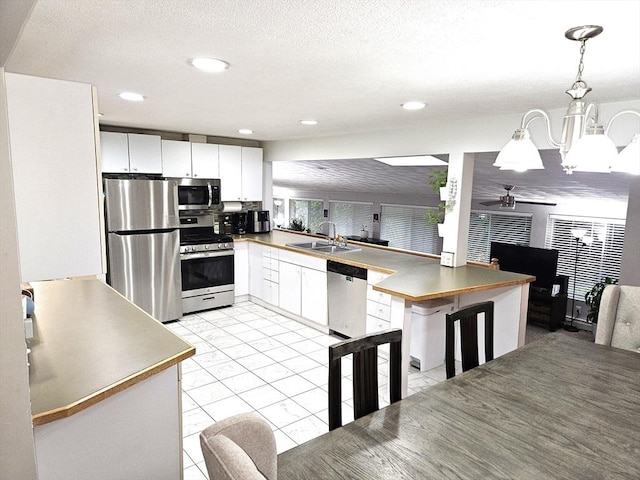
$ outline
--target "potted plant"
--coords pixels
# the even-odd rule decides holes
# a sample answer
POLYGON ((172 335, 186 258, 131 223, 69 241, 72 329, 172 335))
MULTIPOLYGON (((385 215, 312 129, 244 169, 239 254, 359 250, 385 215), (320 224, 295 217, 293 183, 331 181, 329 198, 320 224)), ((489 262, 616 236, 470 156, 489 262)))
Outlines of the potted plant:
POLYGON ((590 309, 586 317, 587 321, 590 321, 596 325, 597 322, 600 304, 602 294, 606 285, 617 284, 619 280, 606 277, 604 279, 594 285, 585 295, 585 301, 589 308, 590 309))
POLYGON ((305 227, 304 222, 302 219, 298 219, 294 218, 295 219, 291 219, 289 227, 290 230, 303 232, 305 231, 305 227))
MULTIPOLYGON (((432 207, 428 208, 423 217, 426 221, 427 225, 440 225, 444 220, 445 212, 451 207, 447 205, 446 200, 448 196, 447 187, 446 188, 448 174, 447 170, 436 169, 430 172, 427 182, 434 192, 440 195, 440 201, 437 207, 432 207)), ((439 234, 441 230, 439 226, 439 234)))

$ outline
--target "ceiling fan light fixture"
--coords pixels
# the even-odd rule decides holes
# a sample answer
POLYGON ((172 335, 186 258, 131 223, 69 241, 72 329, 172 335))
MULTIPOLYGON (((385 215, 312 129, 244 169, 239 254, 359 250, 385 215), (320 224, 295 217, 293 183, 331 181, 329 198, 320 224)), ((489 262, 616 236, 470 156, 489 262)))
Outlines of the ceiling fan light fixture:
MULTIPOLYGON (((571 174, 575 171, 585 171, 603 173, 610 172, 617 156, 611 151, 617 149, 607 135, 613 120, 623 113, 632 113, 640 116, 640 112, 629 110, 618 113, 612 117, 606 131, 598 120, 598 109, 596 104, 588 104, 582 99, 592 90, 582 78, 584 66, 583 59, 586 47, 586 41, 599 35, 604 29, 599 25, 585 25, 566 30, 565 37, 570 40, 580 42, 580 58, 576 80, 566 92, 572 99, 563 120, 561 142, 556 141, 551 134, 550 121, 548 115, 540 109, 531 110, 523 116, 520 129, 516 131, 513 138, 500 153, 494 166, 504 169, 524 171, 525 159, 515 157, 513 143, 519 131, 528 138, 528 124, 536 118, 544 118, 549 143, 559 149, 562 160, 562 166, 567 174, 571 174), (505 151, 509 154, 506 158, 502 155, 505 151)), ((527 160, 533 162, 532 154, 527 160)))

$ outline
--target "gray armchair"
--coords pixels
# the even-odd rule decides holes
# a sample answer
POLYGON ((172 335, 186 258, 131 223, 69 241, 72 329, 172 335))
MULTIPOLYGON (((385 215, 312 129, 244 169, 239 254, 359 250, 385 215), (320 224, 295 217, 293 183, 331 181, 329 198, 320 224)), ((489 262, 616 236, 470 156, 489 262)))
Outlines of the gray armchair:
POLYGON ((640 286, 618 285, 607 285, 602 294, 598 318, 595 343, 607 345, 640 353, 640 286))
POLYGON ((257 414, 248 413, 233 416, 220 421, 208 427, 201 432, 200 437, 201 446, 210 480, 277 480, 277 452, 275 438, 269 424, 257 414))

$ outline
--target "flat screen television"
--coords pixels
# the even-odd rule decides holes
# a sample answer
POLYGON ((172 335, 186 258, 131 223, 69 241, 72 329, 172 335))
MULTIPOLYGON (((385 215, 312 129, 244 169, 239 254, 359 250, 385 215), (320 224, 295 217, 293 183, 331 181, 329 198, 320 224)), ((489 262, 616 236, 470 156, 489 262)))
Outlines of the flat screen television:
POLYGON ((551 290, 554 283, 556 275, 559 251, 555 249, 547 249, 497 242, 491 242, 490 255, 491 258, 498 258, 500 270, 532 275, 536 276, 536 281, 531 285, 541 290, 551 290))

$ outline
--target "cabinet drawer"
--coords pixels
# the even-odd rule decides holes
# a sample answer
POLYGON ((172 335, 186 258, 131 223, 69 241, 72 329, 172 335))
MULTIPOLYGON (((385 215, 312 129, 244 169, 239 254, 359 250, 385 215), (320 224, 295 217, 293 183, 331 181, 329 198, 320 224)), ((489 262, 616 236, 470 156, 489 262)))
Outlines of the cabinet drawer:
POLYGON ((367 287, 367 299, 386 305, 391 306, 391 295, 386 293, 373 290, 373 287, 370 283, 367 287))
POLYGON ((391 310, 389 305, 385 305, 380 303, 369 300, 367 300, 367 314, 380 319, 388 321, 390 320, 391 310))
POLYGON ((266 257, 274 259, 278 259, 279 255, 280 249, 272 247, 264 247, 263 250, 263 256, 266 257))
POLYGON ((266 268, 263 268, 263 279, 273 282, 278 283, 279 281, 279 272, 277 271, 266 268))
POLYGON ((269 257, 263 256, 263 262, 262 264, 264 268, 267 268, 271 270, 278 271, 279 271, 279 262, 277 259, 269 257))
POLYGON ((368 270, 367 281, 368 284, 375 285, 389 276, 389 274, 384 273, 371 270, 368 270))
POLYGON ((366 323, 366 333, 368 334, 389 329, 390 327, 390 322, 367 314, 366 323))

